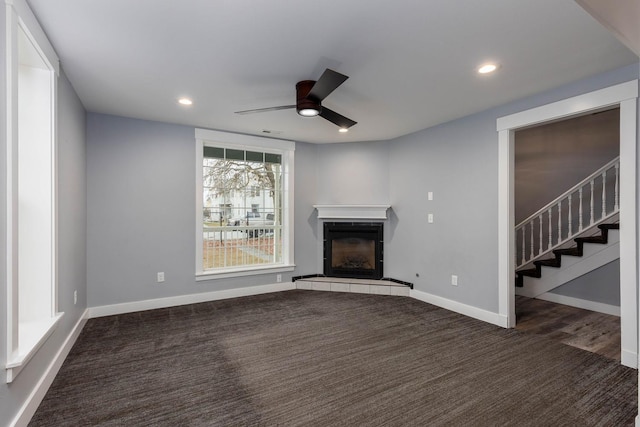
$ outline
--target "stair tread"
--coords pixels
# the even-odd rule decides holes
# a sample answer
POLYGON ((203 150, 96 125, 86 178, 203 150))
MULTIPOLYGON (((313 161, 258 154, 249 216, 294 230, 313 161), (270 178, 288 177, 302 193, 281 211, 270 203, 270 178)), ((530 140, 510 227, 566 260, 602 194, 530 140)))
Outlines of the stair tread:
POLYGON ((534 261, 535 265, 551 267, 560 267, 561 265, 561 261, 557 258, 548 258, 550 259, 546 259, 534 261))
POLYGON ((535 268, 531 269, 526 269, 517 271, 518 274, 522 276, 526 276, 540 278, 541 276, 540 272, 535 268))
POLYGON ((576 242, 589 243, 599 243, 606 244, 608 240, 603 236, 592 236, 590 237, 581 237, 574 239, 576 242))
POLYGON ((581 256, 582 256, 582 252, 579 248, 575 247, 570 247, 572 248, 559 249, 553 250, 553 253, 559 255, 581 256))
POLYGON ((516 271, 516 287, 523 287, 523 277, 542 278, 541 266, 561 268, 561 255, 583 257, 583 243, 608 244, 608 230, 619 230, 619 223, 607 223, 596 226, 601 230, 601 235, 597 236, 581 237, 575 238, 576 246, 568 248, 556 249, 552 251, 556 258, 550 258, 534 261, 535 268, 525 269, 516 271))
POLYGON ((609 224, 602 224, 598 225, 598 228, 603 229, 614 229, 619 230, 619 223, 613 223, 609 224))

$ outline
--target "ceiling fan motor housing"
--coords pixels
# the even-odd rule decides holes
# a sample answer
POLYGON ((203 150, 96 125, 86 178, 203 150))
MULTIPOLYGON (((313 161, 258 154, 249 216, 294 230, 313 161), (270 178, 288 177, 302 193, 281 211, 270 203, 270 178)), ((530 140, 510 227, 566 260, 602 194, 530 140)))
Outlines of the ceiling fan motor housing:
POLYGON ((297 83, 296 86, 296 109, 299 115, 306 116, 299 113, 303 110, 316 110, 319 115, 322 110, 320 102, 308 97, 310 91, 313 87, 317 81, 309 80, 305 80, 297 83))
POLYGON ((341 132, 345 132, 349 128, 358 123, 328 108, 323 108, 321 104, 323 100, 345 81, 349 77, 327 68, 317 81, 311 80, 307 80, 299 81, 296 85, 296 104, 240 111, 236 111, 236 114, 247 114, 296 108, 297 113, 303 117, 313 117, 318 116, 338 126, 341 132))

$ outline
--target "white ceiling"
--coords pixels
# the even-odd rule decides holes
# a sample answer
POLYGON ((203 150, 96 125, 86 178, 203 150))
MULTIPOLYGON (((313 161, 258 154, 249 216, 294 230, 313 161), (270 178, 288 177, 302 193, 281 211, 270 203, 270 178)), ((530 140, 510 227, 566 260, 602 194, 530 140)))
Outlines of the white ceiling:
POLYGON ((279 138, 319 143, 390 139, 638 61, 637 57, 572 0, 326 0, 320 1, 176 0, 27 0, 61 58, 61 64, 88 111, 260 135, 264 129, 281 132, 279 138), (327 66, 351 77, 324 101, 323 105, 358 122, 347 135, 338 133, 336 126, 321 118, 301 118, 292 109, 249 115, 235 115, 234 111, 295 103, 295 82, 306 79, 316 80, 327 66), (498 61, 502 67, 492 76, 479 76, 474 69, 485 61, 498 61), (181 95, 193 98, 194 106, 182 107, 175 102, 181 95))

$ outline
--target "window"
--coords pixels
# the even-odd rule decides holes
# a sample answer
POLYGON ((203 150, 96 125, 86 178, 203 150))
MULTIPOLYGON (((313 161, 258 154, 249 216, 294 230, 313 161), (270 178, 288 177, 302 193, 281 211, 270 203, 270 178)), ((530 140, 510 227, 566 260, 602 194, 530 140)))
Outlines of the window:
POLYGON ((287 271, 293 269, 293 239, 291 191, 293 187, 293 164, 294 142, 196 129, 198 207, 196 238, 197 249, 196 272, 199 279, 229 275, 257 274, 272 270, 287 271))
POLYGON ((6 364, 7 382, 12 382, 50 335, 63 314, 57 311, 56 250, 56 151, 55 128, 56 84, 58 60, 25 2, 18 0, 7 6, 7 78, 10 89, 7 98, 7 171, 8 188, 7 209, 7 322, 7 346, 6 364))

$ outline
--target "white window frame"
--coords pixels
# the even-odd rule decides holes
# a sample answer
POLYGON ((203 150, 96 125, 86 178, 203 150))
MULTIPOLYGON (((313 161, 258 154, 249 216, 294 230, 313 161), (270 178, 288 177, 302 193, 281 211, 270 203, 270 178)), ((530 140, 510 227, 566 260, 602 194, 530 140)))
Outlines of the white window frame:
POLYGON ((196 280, 200 281, 214 279, 293 271, 295 267, 294 256, 294 166, 295 142, 286 140, 266 138, 254 136, 195 128, 196 148, 196 271, 196 280), (244 266, 204 271, 202 262, 203 250, 203 151, 205 146, 218 147, 278 154, 282 156, 283 188, 284 206, 282 222, 283 230, 283 250, 281 263, 251 266, 244 266))
POLYGON ((6 105, 6 164, 7 170, 6 253, 6 327, 6 382, 10 384, 52 334, 64 313, 58 312, 57 291, 57 162, 57 78, 59 74, 59 59, 25 0, 5 0, 6 18, 6 86, 7 90, 6 105), (49 271, 43 282, 38 281, 37 292, 26 296, 20 293, 20 251, 19 168, 19 149, 20 145, 19 126, 19 100, 18 81, 20 73, 19 40, 21 31, 32 46, 49 73, 48 94, 48 106, 46 111, 49 128, 45 128, 47 146, 50 169, 45 179, 50 186, 48 211, 51 217, 42 219, 48 223, 42 233, 50 233, 50 248, 45 251, 50 257, 49 271), (40 290, 46 290, 42 302, 46 306, 28 321, 21 320, 20 311, 20 299, 38 297, 40 290))

